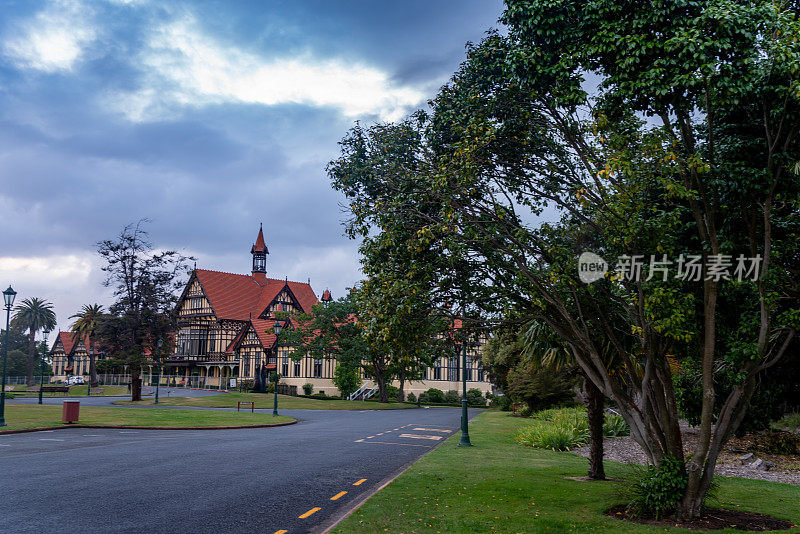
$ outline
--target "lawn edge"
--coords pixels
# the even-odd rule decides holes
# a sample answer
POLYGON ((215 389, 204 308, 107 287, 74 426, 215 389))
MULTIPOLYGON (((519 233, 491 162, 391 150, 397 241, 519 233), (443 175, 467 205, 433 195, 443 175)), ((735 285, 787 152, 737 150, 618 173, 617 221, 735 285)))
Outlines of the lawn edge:
POLYGON ((81 424, 71 424, 64 426, 37 427, 22 429, 4 430, 0 430, 0 435, 46 431, 76 428, 117 429, 169 430, 218 430, 241 429, 264 428, 286 426, 295 424, 299 421, 296 419, 287 422, 253 425, 219 426, 148 426, 126 425, 103 425, 81 424))
MULTIPOLYGON (((356 511, 371 498, 386 487, 402 474, 428 455, 444 445, 458 434, 455 434, 444 441, 431 448, 429 451, 405 465, 400 467, 399 470, 383 479, 380 486, 366 494, 354 502, 350 508, 339 513, 331 517, 318 525, 310 531, 313 534, 327 534, 356 511)), ((477 417, 488 410, 482 410, 471 417, 467 422, 471 422, 477 417)))

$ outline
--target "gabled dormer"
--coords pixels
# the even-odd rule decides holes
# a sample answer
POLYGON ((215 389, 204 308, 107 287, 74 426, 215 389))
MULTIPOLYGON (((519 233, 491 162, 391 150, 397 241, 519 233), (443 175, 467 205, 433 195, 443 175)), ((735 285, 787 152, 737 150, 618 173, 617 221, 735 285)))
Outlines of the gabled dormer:
POLYGON ((301 313, 307 312, 302 307, 287 283, 281 290, 266 307, 264 311, 260 314, 259 318, 262 319, 273 317, 276 312, 301 313))

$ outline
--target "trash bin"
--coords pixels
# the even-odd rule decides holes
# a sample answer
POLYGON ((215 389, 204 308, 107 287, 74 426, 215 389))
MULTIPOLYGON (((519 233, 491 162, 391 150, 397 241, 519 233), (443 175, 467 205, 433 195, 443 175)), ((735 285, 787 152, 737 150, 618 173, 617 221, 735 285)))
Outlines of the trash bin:
POLYGON ((62 422, 67 423, 71 423, 79 421, 79 415, 80 401, 64 401, 62 411, 62 422))

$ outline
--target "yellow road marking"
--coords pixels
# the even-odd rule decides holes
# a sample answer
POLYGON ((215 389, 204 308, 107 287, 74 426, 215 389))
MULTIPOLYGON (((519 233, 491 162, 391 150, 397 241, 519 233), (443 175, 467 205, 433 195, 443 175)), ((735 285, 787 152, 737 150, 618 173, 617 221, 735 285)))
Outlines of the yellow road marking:
POLYGON ((289 531, 285 530, 279 530, 274 533, 275 534, 285 534, 289 531))
POLYGON ((356 486, 360 485, 368 479, 361 479, 352 484, 355 486, 356 486))
POLYGON ((410 446, 420 447, 431 448, 431 446, 417 444, 407 443, 388 442, 372 441, 366 441, 365 444, 389 444, 393 445, 410 446))
POLYGON ((357 440, 355 441, 356 443, 365 441, 362 439, 357 440))
POLYGON ((332 500, 337 500, 346 494, 347 494, 347 491, 341 491, 334 496, 329 499, 332 500))
POLYGON ((413 434, 400 434, 399 437, 403 438, 420 439, 437 440, 441 440, 442 436, 423 435, 413 434))
POLYGON ((452 430, 441 429, 427 428, 413 428, 414 431, 430 431, 439 432, 452 433, 452 430))
POLYGON ((376 436, 369 436, 365 439, 371 439, 375 437, 376 436))
POLYGON ((297 517, 302 519, 308 517, 312 515, 321 509, 320 507, 314 507, 305 513, 297 517))

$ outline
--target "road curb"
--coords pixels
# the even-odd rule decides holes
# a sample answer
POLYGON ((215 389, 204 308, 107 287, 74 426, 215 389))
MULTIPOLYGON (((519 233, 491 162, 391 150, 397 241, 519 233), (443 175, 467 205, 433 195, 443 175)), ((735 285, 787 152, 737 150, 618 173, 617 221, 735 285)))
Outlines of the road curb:
MULTIPOLYGON (((310 531, 313 534, 327 534, 339 524, 355 512, 368 500, 391 483, 411 467, 449 441, 454 435, 440 443, 416 459, 403 466, 397 471, 388 477, 383 479, 380 485, 375 489, 362 496, 349 508, 330 518, 310 531)), ((474 416, 470 421, 479 415, 480 413, 474 416)))
POLYGON ((35 428, 9 430, 0 431, 0 435, 47 431, 77 428, 112 429, 130 429, 153 430, 216 430, 243 429, 264 428, 286 426, 295 424, 299 421, 297 419, 287 422, 256 425, 228 426, 200 426, 186 427, 152 426, 118 425, 69 424, 68 426, 35 427, 35 428))

